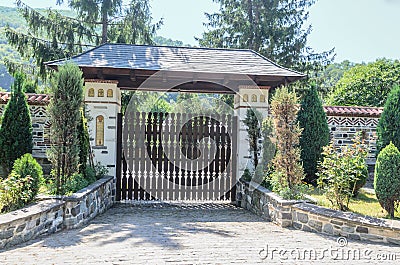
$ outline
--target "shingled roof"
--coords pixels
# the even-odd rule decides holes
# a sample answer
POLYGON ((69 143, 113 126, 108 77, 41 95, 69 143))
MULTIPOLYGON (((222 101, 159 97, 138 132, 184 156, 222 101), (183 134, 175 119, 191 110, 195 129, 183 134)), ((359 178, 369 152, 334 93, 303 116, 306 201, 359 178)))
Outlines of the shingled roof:
MULTIPOLYGON (((282 67, 261 55, 251 50, 203 48, 185 47, 156 46, 121 44, 104 44, 95 48, 73 57, 69 60, 75 63, 83 69, 93 68, 100 69, 139 70, 151 72, 162 71, 168 71, 188 73, 196 73, 230 75, 247 75, 251 77, 255 80, 267 80, 274 81, 273 85, 296 81, 304 77, 305 75, 282 67)), ((63 59, 45 63, 48 66, 54 68, 65 63, 67 59, 63 59)), ((86 78, 93 78, 88 71, 84 72, 86 78)))

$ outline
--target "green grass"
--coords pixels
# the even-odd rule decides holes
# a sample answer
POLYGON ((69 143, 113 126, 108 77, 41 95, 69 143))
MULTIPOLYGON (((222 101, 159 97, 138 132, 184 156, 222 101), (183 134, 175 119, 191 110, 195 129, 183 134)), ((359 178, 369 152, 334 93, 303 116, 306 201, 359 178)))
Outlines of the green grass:
MULTIPOLYGON (((377 199, 375 194, 371 194, 364 191, 365 190, 360 190, 359 194, 354 198, 351 199, 349 205, 349 211, 360 214, 374 217, 383 218, 389 218, 389 216, 385 210, 381 207, 377 199)), ((316 188, 310 194, 311 197, 317 200, 317 204, 329 208, 333 208, 331 204, 325 197, 320 190, 316 188)), ((395 213, 395 219, 400 219, 400 205, 395 213)))

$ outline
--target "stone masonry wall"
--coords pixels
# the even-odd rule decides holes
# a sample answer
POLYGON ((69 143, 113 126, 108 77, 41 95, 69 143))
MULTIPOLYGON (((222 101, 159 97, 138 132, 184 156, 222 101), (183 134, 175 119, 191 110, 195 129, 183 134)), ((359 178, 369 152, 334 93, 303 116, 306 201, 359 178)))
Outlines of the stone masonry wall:
POLYGON ((374 165, 376 160, 376 142, 377 138, 376 129, 379 119, 379 117, 354 117, 332 116, 328 116, 328 125, 330 129, 331 139, 335 139, 334 140, 335 145, 339 147, 353 144, 352 140, 357 132, 361 132, 363 135, 366 143, 369 147, 369 154, 367 160, 367 164, 374 165))
POLYGON ((283 227, 292 227, 300 230, 336 236, 343 236, 351 239, 390 243, 400 245, 400 221, 383 219, 370 217, 348 212, 343 212, 330 209, 302 201, 290 201, 284 200, 272 192, 260 186, 240 180, 237 185, 237 205, 253 212, 269 221, 271 221, 283 227))
POLYGON ((84 189, 68 197, 52 198, 48 198, 26 207, 20 210, 0 215, 0 249, 27 241, 43 234, 48 234, 57 232, 63 229, 69 229, 78 227, 86 223, 97 215, 105 211, 112 206, 115 201, 115 183, 113 177, 108 176, 101 179, 84 189))
POLYGON ((272 192, 261 186, 256 187, 251 183, 244 182, 240 180, 236 186, 237 190, 236 203, 238 206, 246 209, 264 218, 268 221, 271 221, 282 227, 292 227, 292 219, 291 206, 297 203, 297 201, 292 201, 284 200, 272 192))
MULTIPOLYGON (((32 152, 33 157, 38 158, 47 158, 46 154, 46 150, 50 147, 50 142, 49 138, 50 126, 49 120, 47 116, 46 110, 46 106, 42 105, 30 105, 29 107, 31 115, 33 132, 33 142, 34 144, 32 152)), ((6 104, 0 104, 0 116, 2 115, 6 104)))
POLYGON ((92 219, 99 214, 110 208, 115 200, 115 183, 113 177, 108 176, 102 179, 102 181, 98 181, 94 183, 86 188, 76 193, 69 197, 65 198, 64 226, 68 229, 78 227, 86 223, 92 219))

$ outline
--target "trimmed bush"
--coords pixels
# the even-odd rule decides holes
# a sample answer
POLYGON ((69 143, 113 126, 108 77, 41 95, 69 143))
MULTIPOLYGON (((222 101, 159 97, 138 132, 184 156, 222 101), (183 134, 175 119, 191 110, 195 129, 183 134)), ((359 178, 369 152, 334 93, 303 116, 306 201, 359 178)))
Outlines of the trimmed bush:
POLYGON ((310 184, 316 185, 317 179, 316 173, 318 164, 322 159, 323 147, 329 144, 330 137, 326 114, 324 110, 315 85, 312 85, 303 98, 297 118, 300 126, 303 130, 299 143, 301 150, 301 159, 303 163, 303 168, 306 175, 305 181, 310 184))
POLYGON ((389 94, 386 102, 384 108, 384 110, 379 120, 377 128, 377 134, 378 138, 377 145, 377 154, 391 142, 399 149, 400 147, 400 86, 396 85, 392 89, 389 94))
POLYGON ((400 200, 400 153, 397 147, 392 143, 391 143, 383 149, 379 154, 377 160, 375 169, 374 186, 376 195, 378 200, 380 204, 389 214, 391 218, 394 218, 394 212, 400 200))
POLYGON ((30 176, 30 181, 27 183, 25 183, 24 189, 28 190, 30 195, 29 196, 28 201, 32 201, 37 194, 39 188, 40 182, 43 176, 43 172, 42 168, 38 162, 33 158, 31 154, 25 154, 20 158, 15 161, 13 168, 13 172, 23 178, 30 176))
POLYGON ((15 210, 24 206, 29 203, 33 201, 36 196, 38 192, 40 182, 43 174, 41 166, 37 162, 30 154, 25 154, 20 158, 15 161, 11 174, 4 180, 0 184, 0 212, 5 212, 15 210))

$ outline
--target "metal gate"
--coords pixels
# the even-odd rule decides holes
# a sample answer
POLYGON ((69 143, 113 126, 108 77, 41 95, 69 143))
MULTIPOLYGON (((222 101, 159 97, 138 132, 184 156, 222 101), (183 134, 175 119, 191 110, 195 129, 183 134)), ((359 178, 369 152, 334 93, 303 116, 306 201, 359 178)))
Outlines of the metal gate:
POLYGON ((117 189, 116 200, 235 200, 236 175, 237 139, 236 134, 237 118, 230 115, 197 115, 181 113, 157 113, 127 112, 124 117, 119 113, 117 120, 117 181, 117 189))

